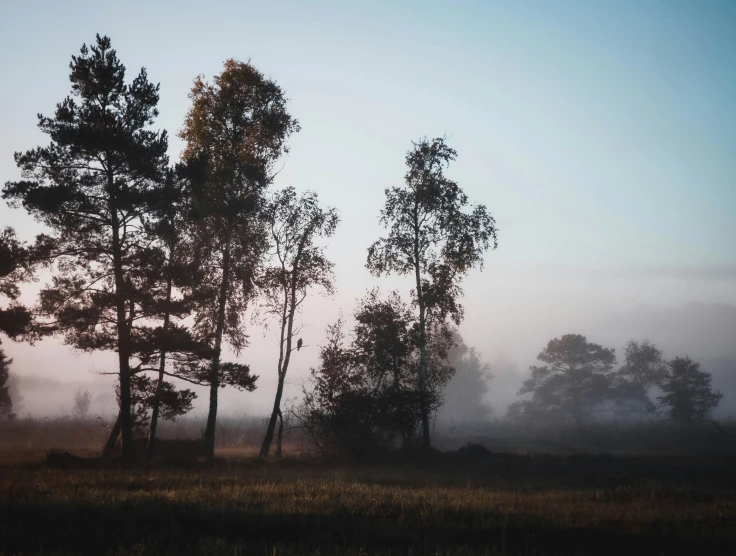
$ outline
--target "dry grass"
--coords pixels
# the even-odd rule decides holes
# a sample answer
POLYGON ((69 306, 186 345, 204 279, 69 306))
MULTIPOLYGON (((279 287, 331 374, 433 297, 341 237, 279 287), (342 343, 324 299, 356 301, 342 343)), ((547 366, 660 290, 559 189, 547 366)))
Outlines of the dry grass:
POLYGON ((632 554, 731 554, 736 542, 736 466, 732 460, 654 460, 595 458, 535 458, 497 455, 479 461, 439 455, 421 464, 375 467, 335 467, 301 460, 261 463, 255 459, 179 468, 131 468, 71 470, 7 467, 0 471, 0 551, 7 553, 181 554, 632 554))

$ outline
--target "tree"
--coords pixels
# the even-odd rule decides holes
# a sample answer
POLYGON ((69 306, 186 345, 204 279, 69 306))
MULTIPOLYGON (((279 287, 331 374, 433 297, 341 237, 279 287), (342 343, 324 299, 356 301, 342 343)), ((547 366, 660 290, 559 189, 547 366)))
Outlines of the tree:
MULTIPOLYGON (((146 266, 152 270, 149 274, 152 311, 160 318, 161 326, 148 330, 149 350, 152 365, 158 360, 157 381, 150 405, 151 413, 146 458, 150 459, 154 455, 158 422, 163 398, 169 396, 169 407, 176 406, 175 390, 172 383, 165 381, 166 376, 176 376, 195 383, 202 383, 190 377, 192 368, 208 357, 207 343, 198 341, 188 329, 171 321, 185 318, 191 315, 193 308, 191 296, 187 295, 201 278, 197 258, 192 253, 192 247, 189 235, 192 227, 191 189, 186 168, 181 164, 175 169, 169 169, 165 179, 156 190, 158 197, 148 231, 162 256, 152 257, 158 264, 146 266), (186 369, 186 373, 166 372, 167 355, 180 368, 186 369), (173 294, 175 285, 181 294, 177 297, 173 294)), ((191 402, 197 395, 187 390, 178 395, 183 396, 180 411, 170 411, 170 420, 192 406, 191 402)))
MULTIPOLYGON (((0 234, 0 295, 10 300, 10 305, 6 308, 0 308, 0 331, 12 339, 24 336, 30 333, 31 323, 31 315, 27 308, 17 302, 20 295, 19 283, 32 277, 33 257, 30 250, 18 239, 13 228, 7 227, 0 234)), ((13 418, 13 403, 10 391, 10 377, 9 370, 12 360, 5 355, 4 351, 0 347, 0 417, 13 418)))
POLYGON ((48 262, 55 267, 52 282, 41 291, 38 312, 55 331, 64 335, 68 343, 81 350, 112 350, 117 351, 123 459, 133 459, 131 420, 131 337, 134 324, 147 316, 139 311, 138 297, 145 294, 133 274, 146 239, 142 223, 148 210, 152 185, 161 180, 167 164, 167 135, 149 129, 158 114, 159 87, 149 82, 144 68, 130 84, 125 83, 125 68, 111 47, 110 38, 98 36, 93 46, 83 45, 79 56, 72 56, 70 67, 71 95, 58 104, 53 118, 39 115, 39 129, 50 137, 50 145, 15 154, 16 163, 22 171, 23 181, 6 183, 3 194, 14 206, 20 205, 52 230, 52 235, 39 236, 38 243, 48 255, 48 262))
MULTIPOLYGON (((152 380, 146 375, 140 373, 132 375, 131 384, 131 425, 134 436, 141 437, 145 435, 150 420, 149 413, 153 408, 154 404, 158 403, 159 418, 165 420, 173 420, 177 417, 185 414, 192 409, 192 403, 196 395, 190 390, 177 390, 173 384, 167 381, 161 382, 152 380)), ((114 455, 120 431, 120 416, 118 416, 104 447, 103 456, 108 457, 114 455)), ((116 386, 116 397, 120 400, 120 389, 116 386)), ((148 444, 145 456, 150 458, 148 444)), ((155 452, 155 445, 151 450, 151 457, 155 452)))
POLYGON ((10 378, 9 371, 10 366, 13 360, 6 356, 3 350, 0 350, 0 418, 11 419, 14 417, 13 410, 13 405, 9 390, 10 388, 8 383, 10 378))
POLYGON ((437 421, 448 423, 467 423, 485 421, 490 415, 491 409, 484 400, 485 395, 489 392, 489 383, 491 378, 490 367, 487 363, 483 363, 477 350, 466 345, 459 333, 455 331, 453 341, 453 346, 448 353, 448 363, 454 370, 454 374, 442 391, 442 405, 438 412, 437 421))
POLYGON ((88 390, 83 390, 80 386, 75 393, 73 410, 75 415, 80 418, 86 418, 90 408, 92 396, 88 390))
POLYGON ((658 398, 661 407, 665 408, 670 419, 674 422, 681 424, 689 424, 706 419, 717 406, 723 396, 720 392, 713 392, 711 384, 712 378, 710 374, 700 369, 700 364, 687 357, 677 357, 668 363, 668 372, 662 383, 663 395, 658 398))
POLYGON ((384 300, 374 289, 360 302, 355 314, 356 323, 350 344, 345 344, 342 319, 327 329, 328 343, 320 350, 320 365, 312 371, 312 390, 306 393, 298 417, 322 451, 344 453, 359 457, 365 457, 377 451, 403 446, 411 446, 420 435, 423 406, 434 412, 440 405, 442 389, 454 372, 445 361, 453 336, 448 330, 433 333, 424 391, 420 390, 417 370, 420 359, 418 344, 419 333, 416 318, 395 291, 384 300))
POLYGON ((642 413, 652 413, 657 408, 648 395, 651 388, 660 384, 667 373, 667 367, 660 350, 648 341, 638 342, 631 340, 627 345, 624 352, 624 365, 614 374, 614 391, 619 411, 642 413))
MULTIPOLYGON (((228 60, 222 73, 210 84, 201 77, 197 78, 190 94, 192 105, 179 136, 186 141, 183 157, 188 166, 199 169, 199 176, 195 181, 194 200, 198 218, 194 231, 197 252, 202 256, 203 282, 195 289, 196 328, 201 337, 212 341, 214 350, 209 373, 210 393, 208 417, 205 432, 205 455, 214 457, 215 429, 217 414, 217 395, 223 369, 221 362, 223 337, 237 353, 244 347, 247 339, 241 323, 246 307, 255 294, 254 280, 266 245, 265 230, 257 217, 264 204, 264 191, 273 179, 274 164, 287 149, 286 141, 291 134, 299 130, 298 122, 287 113, 285 94, 274 81, 267 79, 251 64, 228 60)), ((250 377, 248 365, 230 364, 230 371, 236 371, 254 388, 255 379, 250 377)))
POLYGON ((522 412, 529 417, 558 418, 573 418, 578 424, 589 420, 597 406, 611 397, 612 371, 616 362, 615 351, 587 341, 585 336, 577 334, 569 334, 551 340, 536 358, 546 364, 542 366, 531 366, 532 375, 524 383, 518 394, 532 394, 531 399, 514 404, 510 409, 512 413, 522 412))
MULTIPOLYGON (((332 264, 326 257, 323 250, 316 242, 318 238, 325 238, 333 235, 339 221, 337 211, 331 208, 325 209, 320 206, 317 195, 313 191, 299 196, 293 188, 287 188, 277 193, 271 201, 266 211, 266 218, 271 246, 271 265, 266 267, 260 280, 268 312, 278 320, 280 329, 279 354, 277 369, 278 382, 274 405, 260 452, 261 457, 267 456, 272 442, 277 420, 283 420, 280 407, 284 383, 293 350, 293 338, 298 332, 294 327, 294 319, 311 288, 322 288, 327 295, 334 292, 332 264)), ((276 453, 280 455, 281 439, 280 434, 276 453)))
MULTIPOLYGON (((413 303, 418 311, 420 361, 418 371, 420 392, 426 392, 429 336, 434 324, 440 326, 449 316, 457 325, 462 321, 463 309, 458 300, 462 294, 460 284, 463 277, 474 267, 483 265, 483 255, 491 244, 494 250, 497 245, 497 230, 494 219, 483 205, 471 206, 467 197, 456 183, 444 176, 444 168, 456 158, 456 152, 447 145, 444 138, 429 140, 425 138, 418 142, 406 157, 407 171, 404 187, 386 188, 386 203, 381 212, 380 222, 389 229, 388 236, 377 241, 368 250, 367 267, 376 277, 393 273, 413 276, 414 287, 412 291, 413 303)), ((427 449, 430 445, 429 406, 422 407, 423 444, 427 449)))

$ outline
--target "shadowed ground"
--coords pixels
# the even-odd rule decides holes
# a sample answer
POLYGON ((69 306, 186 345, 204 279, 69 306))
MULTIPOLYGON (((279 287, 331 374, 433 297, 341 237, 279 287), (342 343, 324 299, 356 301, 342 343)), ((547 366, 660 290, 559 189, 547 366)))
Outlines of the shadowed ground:
POLYGON ((42 466, 1 468, 0 473, 0 549, 3 553, 176 554, 619 554, 731 554, 736 542, 736 461, 732 459, 662 458, 616 458, 608 456, 560 456, 472 455, 455 453, 402 461, 378 462, 369 467, 331 465, 303 460, 262 463, 254 459, 220 460, 213 464, 196 463, 127 468, 52 469, 42 466))

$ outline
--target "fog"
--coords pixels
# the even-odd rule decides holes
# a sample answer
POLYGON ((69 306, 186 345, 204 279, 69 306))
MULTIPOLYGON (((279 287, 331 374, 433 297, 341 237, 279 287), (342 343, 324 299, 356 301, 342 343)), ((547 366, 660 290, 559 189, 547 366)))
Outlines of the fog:
MULTIPOLYGON (((736 414, 736 305, 694 302, 669 306, 644 305, 596 310, 584 306, 562 309, 564 297, 547 304, 535 304, 533 297, 517 299, 515 313, 505 313, 506 301, 495 311, 484 298, 476 300, 470 293, 466 299, 467 317, 459 331, 466 345, 476 349, 482 364, 487 365, 488 390, 483 400, 488 409, 488 419, 503 417, 508 404, 516 400, 518 391, 537 355, 550 339, 569 333, 583 333, 589 340, 616 349, 618 364, 622 362, 623 348, 629 340, 649 340, 662 350, 667 359, 687 355, 700 362, 703 369, 713 374, 713 387, 725 395, 713 416, 723 418, 736 414)), ((80 387, 93 393, 90 415, 109 418, 117 410, 114 395, 117 376, 102 374, 115 371, 116 359, 113 354, 79 354, 53 337, 32 345, 4 342, 5 349, 14 360, 12 370, 14 377, 14 409, 18 415, 44 417, 68 414, 72 411, 74 394, 80 387)), ((250 326, 250 344, 235 360, 249 363, 259 376, 256 392, 246 393, 231 389, 222 389, 220 407, 223 416, 265 416, 272 406, 276 383, 277 339, 272 331, 262 331, 259 326, 250 326)), ((299 397, 311 367, 315 365, 325 326, 342 314, 349 317, 352 306, 344 294, 333 300, 315 299, 303 314, 305 347, 295 356, 287 381, 286 398, 299 397)), ((204 422, 206 415, 207 388, 194 386, 199 396, 189 417, 204 422)), ((448 405, 441 410, 440 415, 451 415, 457 408, 448 405)), ((193 387, 179 381, 179 387, 193 387)), ((493 273, 489 268, 483 277, 493 273)))

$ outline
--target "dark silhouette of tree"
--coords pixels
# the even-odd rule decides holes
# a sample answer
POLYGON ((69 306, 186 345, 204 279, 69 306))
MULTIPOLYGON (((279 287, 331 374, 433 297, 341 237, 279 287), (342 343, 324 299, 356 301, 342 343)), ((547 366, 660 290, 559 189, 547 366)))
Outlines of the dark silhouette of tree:
POLYGON ((173 384, 165 380, 166 375, 173 376, 201 384, 190 376, 192 366, 201 366, 201 362, 212 356, 207 344, 196 339, 190 329, 181 325, 181 320, 190 316, 193 310, 191 291, 202 277, 198 264, 199 259, 192 253, 191 228, 193 223, 191 201, 191 184, 185 167, 181 165, 174 169, 169 169, 165 179, 156 190, 157 197, 153 214, 148 226, 149 233, 156 246, 151 257, 157 264, 148 265, 151 297, 149 301, 152 313, 159 317, 161 326, 148 330, 150 364, 158 363, 156 384, 150 404, 151 413, 146 458, 150 460, 155 450, 156 434, 161 407, 162 398, 168 395, 169 419, 182 414, 196 396, 192 391, 186 391, 176 398, 173 384), (167 371, 167 355, 174 364, 174 372, 167 371), (174 295, 174 286, 178 289, 179 295, 174 295), (184 373, 177 372, 181 366, 185 369, 184 373), (170 409, 177 406, 177 399, 179 410, 170 409), (179 324, 171 321, 178 318, 179 324))
MULTIPOLYGON (((158 404, 159 418, 163 420, 173 420, 177 417, 185 414, 192 409, 192 403, 196 396, 192 391, 187 389, 179 390, 170 382, 166 381, 162 383, 154 380, 142 373, 132 375, 131 382, 131 425, 134 437, 143 438, 149 428, 150 414, 156 402, 158 404)), ((118 415, 104 448, 103 454, 106 458, 112 456, 116 453, 117 440, 120 434, 120 416, 118 415)), ((150 442, 146 447, 146 458, 156 454, 156 445, 150 448, 150 442)), ((119 402, 120 396, 120 388, 116 386, 116 396, 119 402)))
POLYGON ((374 290, 361 301, 355 314, 356 324, 350 344, 345 346, 342 320, 327 328, 328 342, 320 351, 320 365, 312 371, 312 390, 305 393, 304 402, 298 416, 322 451, 342 453, 361 458, 382 450, 411 445, 421 436, 422 407, 434 412, 441 404, 441 392, 454 370, 445 362, 453 337, 449 330, 435 331, 431 336, 425 390, 420 390, 417 370, 420 360, 418 345, 419 330, 415 316, 395 291, 385 300, 374 290))
MULTIPOLYGON (((31 315, 27 308, 17 302, 20 292, 19 285, 22 281, 29 280, 32 276, 32 256, 27 247, 18 239, 13 228, 7 227, 0 234, 0 296, 10 299, 10 305, 6 308, 0 308, 0 331, 12 339, 16 339, 29 333, 31 326, 31 315)), ((10 394, 9 371, 12 359, 8 358, 0 347, 0 417, 13 418, 13 402, 10 394)))
POLYGON ((10 377, 9 370, 13 360, 6 356, 3 350, 0 350, 0 418, 10 419, 14 417, 12 400, 10 395, 8 382, 10 377))
MULTIPOLYGON (((210 84, 200 77, 196 79, 190 95, 192 105, 180 135, 187 143, 182 157, 189 166, 199 168, 199 177, 195 181, 194 200, 198 218, 194 232, 195 248, 202 258, 203 281, 195 288, 196 329, 201 337, 212 341, 214 350, 209 373, 210 393, 208 417, 205 432, 205 455, 214 457, 215 429, 217 414, 217 394, 224 370, 221 361, 223 337, 237 353, 244 347, 247 339, 241 321, 248 304, 255 294, 254 282, 266 245, 265 228, 258 216, 263 206, 265 189, 272 182, 274 164, 287 149, 286 142, 291 133, 298 131, 298 122, 287 113, 285 93, 274 81, 267 79, 251 64, 228 60, 222 73, 210 84)), ((250 376, 248 366, 230 363, 228 373, 241 373, 240 383, 255 388, 255 378, 250 376)))
MULTIPOLYGON (((274 405, 260 452, 261 457, 267 456, 272 442, 277 420, 283 421, 281 406, 284 382, 291 358, 293 337, 300 332, 294 328, 294 319, 311 288, 322 288, 325 293, 332 294, 334 289, 333 282, 332 264, 325 256, 323 249, 315 242, 320 238, 326 238, 333 235, 339 221, 337 210, 330 208, 322 208, 315 193, 309 192, 299 196, 293 188, 287 188, 277 193, 266 208, 266 219, 271 247, 271 258, 259 281, 265 298, 267 311, 278 320, 280 329, 279 356, 277 368, 278 382, 274 405)), ((276 455, 280 455, 281 439, 279 434, 276 455)), ((301 338, 297 342, 297 351, 303 346, 301 338)))
POLYGON ((652 387, 660 385, 667 373, 667 366, 660 350, 648 341, 638 342, 632 340, 627 345, 624 351, 624 364, 613 376, 614 395, 617 406, 617 411, 627 414, 634 413, 653 413, 656 409, 656 405, 650 398, 649 393, 652 387))
POLYGON ((149 129, 158 113, 159 87, 150 83, 144 69, 129 85, 125 81, 125 68, 111 47, 110 38, 97 36, 94 46, 82 46, 80 55, 72 57, 70 67, 71 95, 58 104, 53 118, 39 115, 39 127, 50 139, 50 145, 14 155, 25 180, 5 184, 3 197, 15 205, 20 205, 52 230, 52 235, 41 236, 39 240, 54 267, 53 282, 41 291, 38 313, 76 348, 83 350, 115 350, 118 355, 122 444, 122 457, 127 460, 133 459, 131 419, 131 337, 134 323, 147 317, 139 311, 138 298, 143 293, 133 274, 139 264, 140 250, 147 243, 142 223, 148 210, 152 185, 161 180, 167 165, 167 135, 149 129))
POLYGON ((719 392, 713 392, 711 384, 712 378, 710 374, 700 369, 700 364, 687 357, 676 357, 668 363, 668 371, 661 384, 663 395, 658 398, 661 407, 665 410, 672 421, 681 424, 689 424, 707 419, 711 413, 718 405, 723 395, 719 392))
MULTIPOLYGON (((497 245, 497 230, 494 219, 483 205, 471 206, 467 197, 456 183, 444 176, 444 168, 456 158, 456 152, 447 145, 444 138, 429 140, 425 138, 418 142, 406 157, 407 170, 404 187, 396 187, 386 190, 386 202, 380 217, 381 223, 389 229, 388 236, 377 241, 368 250, 367 267, 376 276, 393 273, 413 276, 415 287, 412 291, 413 303, 418 310, 418 316, 420 361, 418 370, 420 391, 425 393, 427 385, 428 346, 431 342, 430 331, 449 318, 459 325, 463 316, 463 309, 458 300, 462 294, 460 282, 473 266, 482 266, 484 253, 491 245, 495 249, 497 245)), ((422 408, 423 442, 427 449, 430 445, 430 409, 426 405, 422 408)))
POLYGON ((587 341, 585 336, 577 334, 568 334, 552 340, 536 358, 546 364, 542 366, 531 366, 532 375, 524 383, 518 394, 531 394, 531 399, 515 403, 509 408, 512 414, 523 413, 526 417, 549 418, 573 418, 576 422, 581 423, 589 420, 594 410, 602 403, 610 399, 613 375, 613 368, 616 362, 615 351, 587 341))
POLYGON ((8 226, 0 234, 0 296, 7 298, 10 302, 9 306, 0 309, 0 331, 12 339, 29 334, 31 326, 31 315, 28 309, 17 302, 20 295, 19 283, 32 279, 32 271, 34 255, 24 243, 18 240, 15 231, 8 226))

